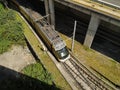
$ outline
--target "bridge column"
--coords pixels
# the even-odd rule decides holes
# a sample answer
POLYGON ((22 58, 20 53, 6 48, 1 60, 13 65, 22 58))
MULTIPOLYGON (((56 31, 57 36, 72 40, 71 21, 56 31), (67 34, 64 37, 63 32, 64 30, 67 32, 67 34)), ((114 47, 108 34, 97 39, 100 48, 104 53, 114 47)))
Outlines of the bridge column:
POLYGON ((51 24, 55 26, 55 15, 54 4, 54 0, 49 0, 49 2, 50 14, 51 24))
MULTIPOLYGON (((49 7, 49 1, 48 0, 44 0, 45 9, 46 15, 49 15, 50 14, 49 10, 50 12, 49 7)), ((50 16, 48 16, 47 19, 50 24, 50 16)))
POLYGON ((100 20, 98 15, 94 14, 92 14, 90 22, 88 28, 85 39, 84 44, 86 46, 90 48, 92 44, 93 40, 97 30, 100 23, 100 20))
POLYGON ((55 26, 55 15, 54 4, 54 0, 44 0, 45 6, 46 15, 50 14, 49 15, 49 17, 47 19, 50 24, 54 26, 55 26))

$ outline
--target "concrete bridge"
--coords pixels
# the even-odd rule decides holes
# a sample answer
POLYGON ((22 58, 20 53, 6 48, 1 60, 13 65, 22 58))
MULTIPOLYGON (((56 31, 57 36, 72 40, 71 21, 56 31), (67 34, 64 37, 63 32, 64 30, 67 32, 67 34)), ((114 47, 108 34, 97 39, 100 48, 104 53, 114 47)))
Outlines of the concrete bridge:
MULTIPOLYGON (((46 15, 49 15, 48 20, 51 24, 55 26, 55 21, 54 6, 54 2, 56 2, 64 5, 79 11, 84 13, 90 15, 91 17, 88 28, 84 42, 84 45, 90 48, 92 44, 94 37, 101 22, 102 21, 100 20, 105 21, 112 24, 117 26, 120 27, 120 15, 119 2, 117 6, 116 4, 115 6, 116 2, 114 1, 115 2, 111 1, 110 3, 106 2, 109 0, 103 0, 105 1, 101 0, 43 0, 45 4, 46 15), (107 3, 108 5, 108 6, 106 5, 107 3), (97 2, 100 1, 102 2, 97 2)), ((120 1, 116 1, 118 2, 120 1)))

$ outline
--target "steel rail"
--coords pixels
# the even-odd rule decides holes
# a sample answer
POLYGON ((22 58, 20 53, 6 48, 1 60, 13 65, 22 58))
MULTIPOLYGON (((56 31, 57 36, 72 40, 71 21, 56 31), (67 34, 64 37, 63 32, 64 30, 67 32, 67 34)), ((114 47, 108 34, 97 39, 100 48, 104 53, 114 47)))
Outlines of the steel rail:
MULTIPOLYGON (((79 62, 77 61, 76 60, 73 56, 69 59, 69 60, 63 63, 63 65, 69 74, 72 74, 70 75, 74 77, 73 78, 76 80, 76 84, 77 82, 80 86, 81 85, 79 81, 77 80, 81 79, 86 85, 87 83, 88 88, 92 90, 97 90, 95 89, 104 90, 114 90, 114 88, 109 85, 96 76, 83 65, 79 62)), ((83 89, 86 89, 83 87, 86 87, 82 84, 83 89)))
POLYGON ((83 90, 87 89, 86 90, 90 89, 91 90, 92 89, 109 90, 109 88, 112 89, 114 89, 108 85, 100 79, 94 75, 93 74, 93 73, 88 70, 85 66, 80 63, 81 62, 76 61, 75 57, 71 56, 71 59, 68 60, 62 64, 66 69, 68 73, 70 73, 72 77, 76 80, 77 86, 78 84, 80 88, 81 87, 83 90), (66 63, 68 62, 71 63, 72 67, 71 68, 70 64, 66 63), (89 87, 86 89, 85 86, 82 85, 84 85, 87 84, 85 85, 89 87), (78 80, 82 80, 83 82, 82 83, 78 80), (95 88, 92 86, 95 85, 95 88))

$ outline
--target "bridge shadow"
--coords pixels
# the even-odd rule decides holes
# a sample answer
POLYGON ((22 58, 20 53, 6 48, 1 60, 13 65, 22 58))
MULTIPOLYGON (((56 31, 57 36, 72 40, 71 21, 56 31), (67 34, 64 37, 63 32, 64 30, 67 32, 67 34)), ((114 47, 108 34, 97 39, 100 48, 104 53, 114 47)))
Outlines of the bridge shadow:
MULTIPOLYGON (((86 15, 84 15, 84 16, 88 18, 86 19, 82 17, 78 16, 76 16, 79 15, 83 16, 83 15, 82 13, 77 14, 77 15, 76 14, 71 12, 73 10, 69 9, 71 8, 65 7, 65 11, 64 9, 60 10, 59 8, 57 9, 56 10, 56 30, 61 33, 69 37, 73 37, 74 21, 77 20, 77 26, 76 31, 75 40, 83 45, 87 31, 90 19, 90 17, 86 15), (84 19, 86 20, 83 20, 84 19)), ((109 29, 106 25, 106 27, 102 25, 102 24, 101 22, 100 26, 99 26, 95 36, 92 44, 91 49, 94 49, 96 51, 100 52, 100 53, 105 55, 111 58, 120 63, 120 45, 118 45, 112 42, 112 40, 113 34, 109 31, 112 31, 112 29, 109 29), (107 35, 105 37, 104 35, 102 36, 101 32, 103 33, 107 33, 107 34, 112 36, 110 38, 109 36, 109 40, 105 38, 108 38, 107 35)), ((79 13, 78 12, 74 10, 74 12, 75 12, 79 13)), ((119 44, 120 39, 118 42, 119 44)), ((64 7, 62 6, 61 6, 62 8, 64 7)), ((117 40, 118 39, 114 40, 117 41, 117 40)), ((115 35, 114 36, 115 38, 115 35)))
MULTIPOLYGON (((77 26, 75 40, 82 44, 84 43, 85 38, 86 34, 90 19, 90 16, 79 12, 75 10, 74 9, 74 13, 72 13, 72 9, 68 7, 61 5, 63 6, 59 6, 60 8, 59 7, 58 9, 58 3, 55 3, 55 14, 56 18, 55 16, 56 24, 56 31, 57 31, 69 37, 72 37, 73 34, 74 22, 76 20, 78 21, 77 26), (60 9, 63 8, 65 9, 60 9)), ((101 24, 98 28, 98 30, 96 34, 92 45, 91 48, 111 58, 118 62, 120 62, 120 50, 119 46, 104 38, 99 36, 100 35, 99 31, 103 31, 103 32, 109 28, 102 27, 102 26, 101 24)), ((25 4, 27 3, 22 3, 23 2, 28 2, 28 1, 28 0, 18 0, 18 1, 23 4, 21 5, 28 8, 30 8, 27 6, 30 6, 35 7, 33 9, 43 15, 45 15, 45 13, 44 2, 39 1, 41 0, 36 0, 36 2, 35 2, 32 0, 29 1, 29 3, 30 1, 29 5, 25 4)))
POLYGON ((44 82, 39 80, 26 75, 19 72, 17 72, 13 70, 3 66, 0 66, 0 90, 61 90, 54 85, 50 85, 44 82))

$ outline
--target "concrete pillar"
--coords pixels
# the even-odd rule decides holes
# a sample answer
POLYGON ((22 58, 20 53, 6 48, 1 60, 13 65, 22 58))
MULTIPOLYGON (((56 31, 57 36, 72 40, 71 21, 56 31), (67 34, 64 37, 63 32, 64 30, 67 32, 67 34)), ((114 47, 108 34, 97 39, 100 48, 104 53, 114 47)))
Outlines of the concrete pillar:
POLYGON ((48 22, 55 27, 55 15, 54 4, 54 0, 44 0, 45 9, 46 15, 50 15, 47 17, 48 22))
MULTIPOLYGON (((46 15, 49 15, 50 14, 49 5, 49 1, 48 0, 44 0, 45 9, 46 15)), ((47 19, 50 24, 50 16, 48 16, 47 19)))
POLYGON ((50 13, 50 17, 51 25, 55 26, 55 15, 54 4, 54 0, 49 0, 49 5, 50 13))
POLYGON ((91 47, 93 40, 97 30, 100 23, 100 20, 98 15, 94 14, 92 14, 90 22, 88 28, 85 39, 84 44, 86 46, 89 48, 91 47))

